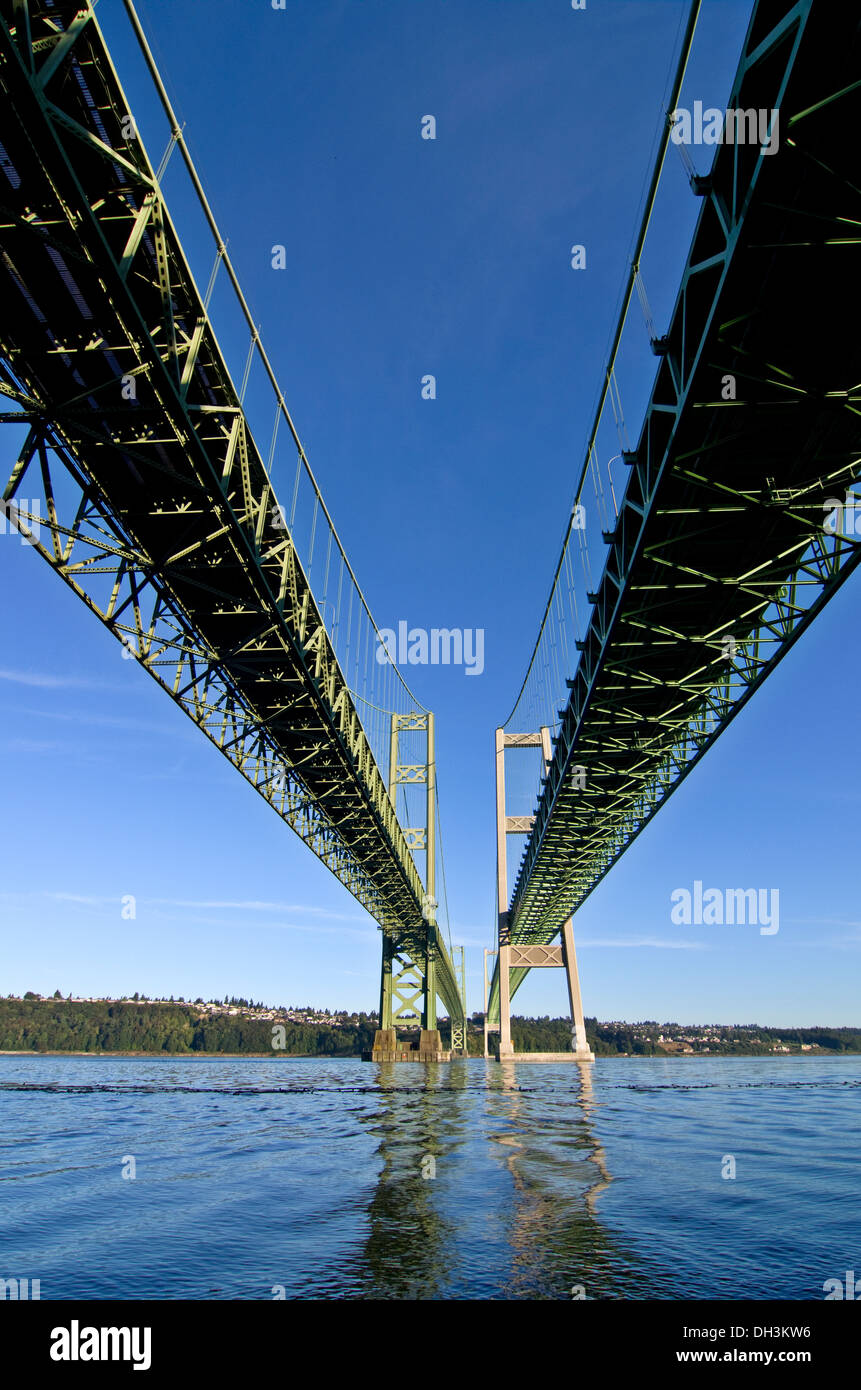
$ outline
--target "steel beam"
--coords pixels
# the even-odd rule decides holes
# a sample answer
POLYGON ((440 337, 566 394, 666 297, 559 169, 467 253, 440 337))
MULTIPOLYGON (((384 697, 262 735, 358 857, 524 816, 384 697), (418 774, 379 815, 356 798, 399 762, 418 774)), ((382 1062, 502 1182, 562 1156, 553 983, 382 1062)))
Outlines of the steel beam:
MULTIPOLYGON (((861 117, 861 88, 849 78, 855 58, 853 21, 847 12, 812 0, 773 2, 755 8, 727 107, 780 109, 782 141, 775 154, 739 144, 718 146, 637 446, 626 454, 628 481, 580 652, 510 904, 512 942, 548 944, 861 562, 861 541, 850 527, 828 528, 829 499, 840 498, 861 479, 861 354, 851 335, 834 334, 830 315, 858 266, 860 239, 845 233, 855 219, 857 153, 852 132, 861 117), (576 765, 586 768, 585 787, 571 774, 576 765), (734 387, 726 400, 720 388, 728 379, 734 387)), ((493 978, 489 1008, 492 1021, 501 1012, 499 979, 493 978)), ((525 975, 514 970, 512 994, 525 975)))

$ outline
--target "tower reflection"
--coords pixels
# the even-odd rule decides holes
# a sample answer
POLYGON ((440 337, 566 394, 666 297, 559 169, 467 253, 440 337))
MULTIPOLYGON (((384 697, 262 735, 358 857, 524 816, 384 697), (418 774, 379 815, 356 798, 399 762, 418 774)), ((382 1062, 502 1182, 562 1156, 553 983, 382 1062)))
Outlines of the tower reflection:
POLYGON ((379 1173, 367 1211, 367 1237, 350 1259, 350 1283, 360 1297, 389 1300, 481 1298, 546 1299, 644 1297, 646 1273, 621 1246, 600 1213, 600 1200, 613 1180, 597 1127, 602 1102, 590 1064, 523 1064, 514 1059, 498 1062, 480 1059, 448 1064, 375 1064, 379 1098, 362 1122, 375 1139, 379 1173))
POLYGON ((487 1064, 488 1113, 497 1122, 489 1136, 514 1185, 508 1228, 512 1267, 499 1296, 513 1298, 590 1298, 614 1296, 607 1287, 607 1277, 612 1267, 615 1281, 623 1257, 613 1237, 598 1218, 597 1203, 613 1179, 595 1124, 596 1101, 591 1063, 522 1064, 511 1058, 487 1064))

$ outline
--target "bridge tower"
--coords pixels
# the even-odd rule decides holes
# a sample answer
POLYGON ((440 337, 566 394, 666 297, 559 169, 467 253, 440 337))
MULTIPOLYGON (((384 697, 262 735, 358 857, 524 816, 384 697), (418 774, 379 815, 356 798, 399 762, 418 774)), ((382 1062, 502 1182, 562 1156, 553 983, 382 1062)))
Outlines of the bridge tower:
MULTIPOLYGON (((374 1041, 373 1060, 443 1060, 445 1056, 437 1024, 437 990, 436 967, 440 952, 435 876, 436 860, 436 774, 433 712, 413 712, 391 715, 389 795, 397 817, 399 787, 425 786, 425 825, 406 826, 403 833, 412 854, 424 854, 426 865, 422 918, 425 924, 423 950, 407 949, 393 934, 383 933, 380 1011, 380 1028, 374 1041), (404 754, 405 736, 425 733, 425 760, 407 760, 404 754), (397 1041, 397 1026, 421 1027, 417 1050, 397 1041)), ((466 1053, 465 1017, 452 1019, 452 1053, 466 1053)))
MULTIPOLYGON (((572 1049, 570 1054, 559 1054, 559 1059, 569 1056, 578 1061, 594 1061, 594 1056, 587 1043, 575 948, 572 917, 568 917, 561 930, 561 946, 512 943, 508 908, 507 835, 531 832, 534 816, 507 816, 505 801, 505 748, 541 747, 545 770, 550 766, 552 753, 549 727, 543 726, 539 732, 506 734, 503 728, 496 729, 496 785, 497 861, 499 1024, 498 1058, 515 1056, 511 1038, 511 970, 551 967, 563 967, 566 972, 572 1023, 572 1049)), ((553 1059, 555 1054, 524 1054, 534 1059, 553 1059)))

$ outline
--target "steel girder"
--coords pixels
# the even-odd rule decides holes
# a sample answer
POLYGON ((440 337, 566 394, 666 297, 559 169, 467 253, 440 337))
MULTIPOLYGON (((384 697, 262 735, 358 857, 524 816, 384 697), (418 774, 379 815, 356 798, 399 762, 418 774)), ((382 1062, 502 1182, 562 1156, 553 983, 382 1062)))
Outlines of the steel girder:
MULTIPOLYGON (((387 1030, 402 1024, 436 1030, 437 966, 444 948, 436 917, 436 771, 434 717, 432 712, 412 712, 408 714, 391 714, 389 795, 397 812, 399 786, 425 786, 425 825, 403 828, 411 851, 424 852, 426 861, 426 891, 423 908, 426 930, 424 950, 407 952, 384 935, 381 966, 380 1029, 387 1030), (402 736, 416 733, 425 735, 425 755, 422 761, 402 762, 402 736)), ((461 979, 459 990, 462 1003, 451 1023, 465 1027, 465 990, 461 979)))
MULTIPOLYGON (((28 427, 27 438, 3 491, 4 503, 26 497, 18 511, 24 528, 48 532, 34 547, 371 913, 397 946, 419 953, 426 947, 422 884, 290 535, 271 524, 278 503, 137 130, 128 138, 129 108, 90 5, 59 0, 0 0, 0 289, 0 382, 17 409, 0 416, 7 425, 28 427)), ((462 1012, 453 966, 443 947, 438 970, 438 989, 453 1017, 462 1012)))
MULTIPOLYGON (((861 477, 861 355, 855 334, 834 333, 834 314, 860 270, 856 132, 861 111, 859 36, 852 12, 814 0, 761 0, 754 11, 728 106, 781 110, 782 144, 771 156, 741 145, 719 146, 710 178, 699 181, 704 200, 660 362, 626 490, 581 653, 510 905, 513 942, 549 943, 861 560, 861 540, 825 525, 830 503, 861 477), (727 377, 736 385, 736 399, 724 399, 727 377), (577 764, 586 768, 585 786, 572 773, 577 764)), ((498 1018, 498 978, 495 973, 488 1008, 498 1018)), ((512 995, 527 972, 511 971, 512 995)))

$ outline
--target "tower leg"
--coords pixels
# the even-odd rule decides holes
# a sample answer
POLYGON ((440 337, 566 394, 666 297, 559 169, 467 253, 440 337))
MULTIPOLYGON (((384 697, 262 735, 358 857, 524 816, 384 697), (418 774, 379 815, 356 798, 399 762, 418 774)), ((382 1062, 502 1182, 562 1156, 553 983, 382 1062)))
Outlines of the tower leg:
POLYGON ((507 876, 505 792, 504 729, 498 727, 495 740, 496 762, 497 873, 498 933, 498 961, 500 1012, 499 1058, 513 1054, 510 1030, 510 942, 507 903, 508 897, 507 876))
POLYGON ((586 1035, 575 948, 572 917, 569 917, 562 928, 562 940, 572 1020, 572 1047, 578 1060, 593 1061, 595 1056, 588 1047, 586 1035))
POLYGON ((425 1031, 433 1032, 437 1029, 436 1010, 436 957, 437 934, 435 884, 436 852, 436 794, 435 733, 434 714, 429 711, 426 717, 427 739, 426 790, 426 906, 425 911, 426 931, 425 986, 422 1026, 425 1031))
POLYGON ((387 1030, 393 1028, 393 985, 392 972, 394 953, 394 946, 391 937, 384 933, 382 939, 381 1001, 380 1006, 380 1028, 387 1030))
POLYGON ((511 1037, 510 1014, 510 960, 511 950, 509 941, 507 913, 501 913, 500 918, 498 961, 500 1014, 499 1057, 514 1055, 511 1037))
POLYGON ((436 1013, 436 959, 435 942, 436 930, 435 925, 428 923, 428 940, 426 952, 425 985, 422 1015, 422 1028, 428 1030, 435 1030, 437 1026, 436 1013))

